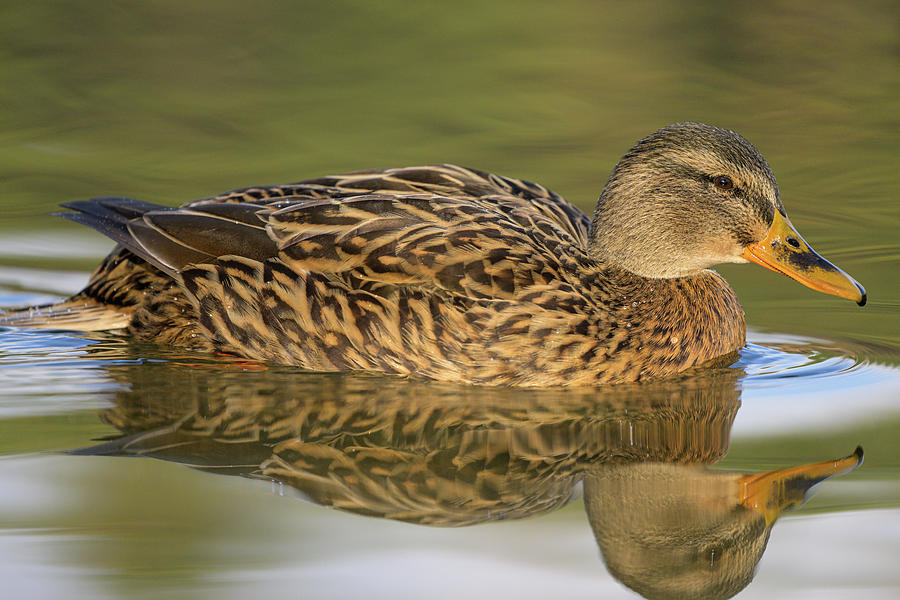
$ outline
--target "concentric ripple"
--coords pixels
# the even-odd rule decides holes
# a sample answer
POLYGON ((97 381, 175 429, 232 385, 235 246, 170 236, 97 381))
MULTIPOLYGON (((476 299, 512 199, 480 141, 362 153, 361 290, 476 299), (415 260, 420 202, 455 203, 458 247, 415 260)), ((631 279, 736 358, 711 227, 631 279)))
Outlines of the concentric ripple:
POLYGON ((765 334, 750 332, 748 336, 748 343, 736 365, 744 369, 747 375, 746 382, 754 384, 783 384, 785 379, 801 378, 805 379, 837 377, 846 376, 866 369, 870 364, 869 360, 854 350, 842 348, 837 344, 818 339, 797 336, 765 334))
POLYGON ((743 369, 746 374, 740 383, 742 390, 742 407, 732 432, 733 437, 771 435, 790 431, 818 431, 846 426, 849 422, 864 422, 872 419, 872 415, 900 415, 900 369, 877 359, 884 352, 860 342, 837 342, 789 335, 749 332, 749 342, 734 367, 743 369))

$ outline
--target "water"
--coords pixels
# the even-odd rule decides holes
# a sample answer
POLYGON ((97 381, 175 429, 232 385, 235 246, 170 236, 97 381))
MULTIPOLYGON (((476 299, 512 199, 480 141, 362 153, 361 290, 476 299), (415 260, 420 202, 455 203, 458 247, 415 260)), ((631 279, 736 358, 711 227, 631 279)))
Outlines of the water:
MULTIPOLYGON (((671 121, 696 119, 735 129, 757 144, 772 165, 790 218, 813 247, 868 287, 866 308, 816 293, 752 265, 721 267, 747 311, 750 342, 735 365, 673 383, 616 387, 587 392, 485 390, 369 376, 305 374, 282 368, 251 370, 241 361, 156 348, 101 334, 0 330, 0 576, 9 595, 21 598, 195 598, 298 594, 311 598, 629 597, 627 564, 646 574, 663 573, 678 556, 707 582, 729 572, 742 584, 754 561, 733 561, 728 548, 758 548, 761 537, 736 534, 764 518, 735 492, 739 476, 846 457, 860 444, 866 452, 863 466, 818 484, 809 502, 779 517, 743 598, 894 598, 900 595, 900 295, 896 164, 900 155, 900 59, 896 4, 874 2, 864 10, 839 3, 795 3, 785 9, 685 3, 657 8, 627 5, 496 3, 412 8, 391 3, 334 5, 195 3, 189 9, 162 0, 127 9, 105 2, 75 7, 38 2, 1 8, 0 103, 0 306, 46 302, 76 291, 111 244, 99 236, 48 214, 65 200, 117 193, 167 205, 250 184, 285 182, 354 169, 448 161, 539 181, 589 210, 614 162, 636 139, 671 121), (685 530, 718 531, 741 543, 698 544, 685 530), (622 539, 655 540, 666 551, 623 553, 622 539)), ((772 502, 791 505, 796 484, 772 502)))
MULTIPOLYGON (((591 525, 606 533, 640 518, 650 522, 637 527, 662 527, 651 508, 673 495, 670 479, 689 485, 673 502, 696 507, 677 520, 679 527, 698 515, 730 533, 755 514, 719 488, 738 473, 786 468, 849 454, 861 442, 868 453, 863 468, 822 484, 812 502, 777 523, 747 597, 830 586, 897 587, 891 559, 897 551, 897 389, 900 371, 816 340, 756 334, 738 364, 678 382, 616 387, 596 391, 512 390, 463 387, 373 376, 301 374, 286 368, 251 370, 235 359, 163 351, 111 336, 6 330, 0 333, 0 445, 3 494, 0 548, 7 560, 7 580, 36 597, 52 597, 73 589, 85 597, 153 597, 162 581, 178 596, 240 596, 256 590, 312 589, 316 597, 397 596, 453 597, 463 593, 582 596, 626 596, 603 568, 591 525), (464 570, 468 579, 434 589, 449 568, 464 570), (603 517, 586 519, 583 495, 600 506, 603 517), (675 472, 629 474, 646 465, 675 472), (581 492, 584 478, 597 483, 581 492)), ((736 566, 723 559, 722 572, 753 570, 757 556, 736 566)), ((601 544, 608 562, 627 531, 601 544)), ((691 541, 676 537, 668 543, 677 549, 691 541)), ((727 557, 728 544, 712 549, 727 557)))

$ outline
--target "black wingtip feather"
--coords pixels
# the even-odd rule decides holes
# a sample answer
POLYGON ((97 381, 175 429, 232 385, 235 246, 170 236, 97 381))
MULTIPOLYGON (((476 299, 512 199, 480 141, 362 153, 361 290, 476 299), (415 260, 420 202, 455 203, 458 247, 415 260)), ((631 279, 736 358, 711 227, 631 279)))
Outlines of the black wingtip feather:
POLYGON ((78 212, 53 213, 56 215, 89 227, 106 236, 156 267, 173 276, 175 272, 170 265, 163 264, 148 252, 129 230, 129 223, 141 217, 148 212, 157 210, 164 211, 169 208, 128 198, 116 197, 99 197, 93 199, 68 202, 60 205, 78 212))
POLYGON ((76 212, 58 213, 62 217, 87 226, 103 234, 144 260, 173 277, 186 265, 211 263, 221 256, 236 254, 262 262, 277 255, 277 246, 269 236, 259 214, 265 207, 253 204, 216 206, 178 209, 121 197, 100 197, 94 199, 69 202, 61 205, 76 212))
POLYGON ((89 227, 107 236, 115 242, 128 248, 134 250, 135 241, 127 230, 127 220, 117 220, 104 216, 100 216, 90 213, 79 212, 75 213, 52 213, 55 215, 89 227))
POLYGON ((172 208, 124 197, 107 196, 94 198, 87 200, 81 200, 63 203, 59 206, 83 213, 108 218, 116 221, 129 220, 139 217, 148 212, 170 210, 172 208))

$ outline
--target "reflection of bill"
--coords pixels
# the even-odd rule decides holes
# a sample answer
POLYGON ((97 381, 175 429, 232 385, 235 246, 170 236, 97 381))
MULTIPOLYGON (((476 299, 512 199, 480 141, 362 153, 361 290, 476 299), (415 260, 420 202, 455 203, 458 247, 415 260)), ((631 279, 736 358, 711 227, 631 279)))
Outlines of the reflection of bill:
POLYGON ((855 466, 862 454, 844 460, 749 476, 707 469, 727 453, 730 429, 739 406, 738 369, 719 369, 679 381, 598 389, 544 391, 465 387, 361 376, 300 375, 275 369, 261 372, 224 372, 220 369, 186 368, 175 396, 170 381, 155 375, 154 366, 144 364, 110 373, 129 384, 102 418, 124 433, 119 439, 75 452, 82 454, 147 456, 183 463, 202 470, 272 480, 290 486, 315 503, 355 513, 435 526, 456 526, 536 515, 564 505, 582 479, 589 519, 610 572, 634 590, 651 597, 728 597, 747 585, 766 544, 771 524, 783 508, 798 503, 811 483, 855 466))
POLYGON ((826 478, 855 468, 862 462, 862 450, 858 448, 854 454, 843 459, 748 475, 710 469, 700 466, 659 463, 630 463, 589 467, 585 473, 585 501, 588 517, 609 570, 618 579, 647 598, 728 598, 743 589, 749 582, 766 546, 773 523, 783 510, 800 504, 811 487, 826 478))

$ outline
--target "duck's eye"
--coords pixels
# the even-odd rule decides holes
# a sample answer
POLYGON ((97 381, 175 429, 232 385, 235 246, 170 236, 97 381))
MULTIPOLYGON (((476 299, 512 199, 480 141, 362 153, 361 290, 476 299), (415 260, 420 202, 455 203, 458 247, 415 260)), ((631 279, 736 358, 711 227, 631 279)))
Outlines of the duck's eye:
POLYGON ((733 182, 730 177, 722 175, 715 177, 715 184, 719 189, 728 190, 732 189, 734 186, 733 182))

